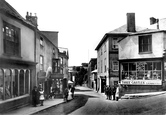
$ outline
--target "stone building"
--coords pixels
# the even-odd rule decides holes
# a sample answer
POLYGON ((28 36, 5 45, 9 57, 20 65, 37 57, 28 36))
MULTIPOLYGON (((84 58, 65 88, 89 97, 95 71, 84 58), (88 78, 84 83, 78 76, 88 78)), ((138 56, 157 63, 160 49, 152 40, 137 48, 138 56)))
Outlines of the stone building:
POLYGON ((135 14, 133 13, 127 13, 127 24, 124 25, 114 30, 107 33, 106 33, 97 46, 95 50, 97 51, 97 74, 99 80, 98 84, 99 88, 99 92, 104 92, 104 86, 107 85, 114 86, 112 85, 117 85, 119 81, 119 64, 118 47, 118 41, 126 37, 130 33, 134 32, 138 30, 142 30, 143 28, 136 26, 135 25, 135 14))
POLYGON ((0 29, 1 27, 0 36, 0 112, 7 111, 14 108, 28 104, 29 104, 31 98, 30 93, 31 90, 34 85, 36 85, 36 77, 35 79, 36 72, 35 51, 35 29, 34 25, 33 25, 27 21, 10 5, 4 0, 0 0, 0 29))

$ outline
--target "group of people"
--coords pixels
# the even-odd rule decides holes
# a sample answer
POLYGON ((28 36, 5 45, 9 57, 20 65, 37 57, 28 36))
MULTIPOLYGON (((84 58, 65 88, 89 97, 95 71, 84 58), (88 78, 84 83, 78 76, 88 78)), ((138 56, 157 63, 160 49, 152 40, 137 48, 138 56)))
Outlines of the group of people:
POLYGON ((68 100, 69 93, 71 92, 71 96, 73 100, 74 99, 74 95, 75 87, 70 85, 69 84, 68 88, 65 88, 64 93, 64 101, 67 102, 68 100))
POLYGON ((105 86, 105 90, 104 88, 105 91, 105 94, 108 100, 114 100, 118 101, 119 99, 119 85, 115 86, 114 84, 114 86, 110 87, 112 86, 105 86))
POLYGON ((37 88, 37 86, 34 86, 33 90, 32 91, 32 103, 34 107, 36 107, 38 103, 39 104, 42 106, 45 104, 43 104, 44 102, 44 98, 45 100, 44 96, 44 92, 43 88, 39 87, 41 88, 37 88))

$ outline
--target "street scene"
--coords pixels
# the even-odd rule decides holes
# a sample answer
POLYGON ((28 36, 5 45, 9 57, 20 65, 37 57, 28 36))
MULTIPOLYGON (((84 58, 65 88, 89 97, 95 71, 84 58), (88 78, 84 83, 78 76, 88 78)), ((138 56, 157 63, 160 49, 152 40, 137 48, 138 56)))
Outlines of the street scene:
POLYGON ((126 1, 122 0, 107 0, 103 1, 99 0, 72 0, 68 1, 60 0, 51 0, 47 1, 43 0, 0 0, 0 91, 0 114, 9 115, 99 115, 166 115, 166 26, 165 1, 161 0, 159 5, 157 0, 151 1, 130 0, 126 1))
MULTIPOLYGON (((106 99, 106 98, 105 94, 100 94, 86 87, 81 86, 77 86, 76 88, 75 95, 74 99, 70 100, 66 103, 63 103, 55 105, 54 104, 50 107, 46 109, 42 109, 37 112, 32 113, 32 115, 52 115, 56 114, 61 115, 107 115, 154 115, 164 115, 166 112, 166 92, 155 95, 156 94, 152 95, 145 96, 137 97, 130 99, 120 99, 119 101, 111 100, 106 99)), ((21 112, 17 111, 17 113, 15 110, 14 114, 20 114, 21 112)), ((22 115, 23 114, 27 112, 23 111, 22 110, 22 115)), ((28 110, 31 111, 33 110, 28 110)))

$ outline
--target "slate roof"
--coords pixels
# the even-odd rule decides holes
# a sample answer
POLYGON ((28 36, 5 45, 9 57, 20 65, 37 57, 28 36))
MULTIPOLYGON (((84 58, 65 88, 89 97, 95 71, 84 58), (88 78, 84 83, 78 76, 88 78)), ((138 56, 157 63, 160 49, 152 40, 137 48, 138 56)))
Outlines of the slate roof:
POLYGON ((16 18, 17 19, 18 19, 24 23, 34 27, 34 25, 29 22, 20 15, 11 5, 4 0, 0 0, 0 11, 8 14, 16 18))
MULTIPOLYGON (((133 33, 131 32, 127 32, 127 24, 123 25, 120 27, 113 30, 109 32, 108 31, 108 35, 110 33, 133 33)), ((145 27, 136 26, 136 32, 139 31, 146 29, 145 27)))
POLYGON ((120 35, 126 36, 132 33, 136 33, 138 31, 144 30, 148 28, 137 26, 136 27, 136 32, 127 32, 127 24, 124 25, 120 26, 120 27, 106 33, 95 49, 95 50, 99 50, 98 49, 103 43, 107 38, 106 36, 109 35, 115 35, 118 36, 116 35, 122 36, 120 35))

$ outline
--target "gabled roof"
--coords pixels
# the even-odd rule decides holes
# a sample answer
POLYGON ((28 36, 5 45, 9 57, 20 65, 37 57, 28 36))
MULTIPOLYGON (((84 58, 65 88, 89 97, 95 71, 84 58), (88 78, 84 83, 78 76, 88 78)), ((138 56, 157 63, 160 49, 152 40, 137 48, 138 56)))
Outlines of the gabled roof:
MULTIPOLYGON (((120 27, 113 30, 105 34, 104 36, 95 49, 96 50, 98 50, 101 46, 105 40, 106 40, 108 35, 115 35, 120 37, 121 36, 126 36, 132 33, 136 33, 134 32, 127 32, 127 24, 121 26, 120 27)), ((146 28, 138 26, 136 26, 136 31, 140 31, 141 30, 146 29, 146 28)))
POLYGON ((22 17, 11 5, 4 0, 0 0, 0 11, 10 15, 23 22, 24 23, 34 27, 34 25, 29 22, 22 17))
MULTIPOLYGON (((127 32, 127 24, 123 25, 120 27, 109 32, 107 33, 127 33, 125 34, 130 33, 134 33, 132 32, 127 32)), ((139 31, 146 29, 145 27, 136 26, 136 32, 139 31)))

